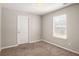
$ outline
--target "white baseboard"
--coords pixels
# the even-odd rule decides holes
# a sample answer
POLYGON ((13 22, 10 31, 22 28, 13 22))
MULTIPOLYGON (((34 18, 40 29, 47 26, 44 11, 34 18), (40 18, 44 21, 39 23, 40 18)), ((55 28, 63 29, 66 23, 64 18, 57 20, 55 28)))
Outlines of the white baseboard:
POLYGON ((43 40, 43 41, 56 46, 64 49, 74 53, 79 54, 79 52, 66 48, 57 44, 46 41, 48 40, 43 40))
POLYGON ((4 49, 14 47, 18 46, 18 44, 9 46, 5 47, 2 47, 1 50, 4 49))
MULTIPOLYGON (((15 44, 17 45, 6 46, 8 47, 2 47, 0 51, 3 49, 14 47, 18 46, 20 44, 15 44)), ((36 41, 32 41, 29 43, 39 42, 41 40, 34 40, 36 41)))
POLYGON ((34 40, 36 41, 32 41, 29 43, 33 43, 41 41, 42 40, 34 40))

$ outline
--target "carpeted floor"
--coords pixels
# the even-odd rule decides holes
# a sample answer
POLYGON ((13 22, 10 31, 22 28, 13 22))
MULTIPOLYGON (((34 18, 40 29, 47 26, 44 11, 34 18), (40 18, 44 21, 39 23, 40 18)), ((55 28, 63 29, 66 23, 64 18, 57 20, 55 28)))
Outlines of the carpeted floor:
POLYGON ((3 49, 1 52, 1 56, 78 56, 78 54, 73 53, 66 50, 60 48, 54 45, 52 45, 48 43, 41 41, 39 42, 27 44, 29 43, 26 44, 23 44, 18 46, 6 49, 3 49))

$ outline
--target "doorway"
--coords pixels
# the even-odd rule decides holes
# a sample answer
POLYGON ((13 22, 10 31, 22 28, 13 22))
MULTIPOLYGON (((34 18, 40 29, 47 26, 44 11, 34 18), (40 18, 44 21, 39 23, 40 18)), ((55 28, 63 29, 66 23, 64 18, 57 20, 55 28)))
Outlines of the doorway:
POLYGON ((19 15, 17 21, 18 19, 17 24, 17 43, 20 44, 29 43, 28 34, 28 16, 25 16, 19 15))

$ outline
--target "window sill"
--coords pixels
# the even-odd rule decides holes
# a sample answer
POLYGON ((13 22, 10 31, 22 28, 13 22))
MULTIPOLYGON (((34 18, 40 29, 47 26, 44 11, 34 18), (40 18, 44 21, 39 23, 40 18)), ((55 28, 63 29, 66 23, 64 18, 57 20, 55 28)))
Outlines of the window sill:
POLYGON ((61 39, 65 39, 66 41, 67 37, 66 35, 61 36, 59 35, 53 35, 53 37, 61 39))

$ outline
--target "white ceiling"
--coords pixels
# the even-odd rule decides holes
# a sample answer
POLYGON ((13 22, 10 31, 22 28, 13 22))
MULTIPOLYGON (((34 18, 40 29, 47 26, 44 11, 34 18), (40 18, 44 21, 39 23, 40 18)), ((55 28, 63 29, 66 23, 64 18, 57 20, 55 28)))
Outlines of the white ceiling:
POLYGON ((64 7, 68 5, 70 5, 70 4, 56 3, 3 3, 2 6, 6 8, 13 9, 14 10, 25 11, 29 13, 33 13, 38 15, 42 15, 48 13, 52 11, 54 11, 60 8, 64 7))

